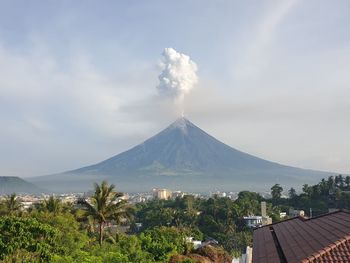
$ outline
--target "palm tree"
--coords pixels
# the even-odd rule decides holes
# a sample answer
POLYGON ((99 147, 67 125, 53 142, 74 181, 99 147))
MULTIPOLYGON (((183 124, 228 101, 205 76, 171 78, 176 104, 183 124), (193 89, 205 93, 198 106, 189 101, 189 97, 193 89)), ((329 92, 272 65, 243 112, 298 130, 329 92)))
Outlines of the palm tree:
POLYGON ((335 182, 336 186, 340 187, 342 189, 344 186, 344 179, 342 175, 340 174, 335 177, 335 182))
POLYGON ((302 188, 303 193, 304 193, 308 196, 310 197, 312 193, 312 189, 308 184, 304 184, 302 188))
POLYGON ((45 199, 42 203, 39 204, 38 209, 40 211, 42 211, 52 213, 56 215, 60 213, 61 212, 63 208, 61 200, 58 198, 53 197, 55 196, 50 196, 49 199, 45 199))
POLYGON ((326 196, 329 194, 329 189, 327 181, 323 178, 319 184, 321 193, 321 195, 326 196))
POLYGON ((349 191, 350 183, 350 176, 346 176, 345 181, 345 183, 349 191))
POLYGON ((293 187, 289 189, 291 190, 288 191, 288 193, 290 199, 294 199, 297 195, 296 191, 293 187))
POLYGON ((22 206, 15 193, 6 196, 4 202, 3 200, 2 206, 4 211, 3 212, 8 215, 13 215, 18 212, 19 212, 22 206))
POLYGON ((333 190, 335 184, 334 177, 335 176, 329 176, 327 180, 327 185, 328 183, 329 190, 333 190))
POLYGON ((119 199, 123 196, 123 193, 113 191, 115 187, 113 184, 109 185, 105 180, 100 185, 95 182, 94 187, 95 191, 93 196, 89 200, 81 199, 78 203, 82 205, 86 212, 86 218, 91 217, 98 223, 99 239, 99 244, 102 245, 103 237, 103 233, 104 225, 109 221, 114 220, 118 225, 122 220, 130 218, 130 210, 126 200, 119 199))
POLYGON ((271 187, 271 193, 272 199, 276 201, 280 199, 283 191, 283 189, 279 184, 275 184, 275 185, 271 187))

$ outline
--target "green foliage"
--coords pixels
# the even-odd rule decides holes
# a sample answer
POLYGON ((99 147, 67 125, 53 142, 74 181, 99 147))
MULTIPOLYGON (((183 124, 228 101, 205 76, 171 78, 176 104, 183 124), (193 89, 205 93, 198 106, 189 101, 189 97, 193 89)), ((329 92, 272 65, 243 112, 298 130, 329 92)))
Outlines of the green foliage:
POLYGON ((100 185, 95 184, 95 192, 91 199, 83 200, 74 205, 65 205, 58 199, 51 197, 40 204, 34 209, 27 211, 22 210, 16 195, 7 196, 0 204, 0 212, 4 215, 17 215, 9 217, 0 217, 0 261, 5 262, 79 262, 95 262, 99 263, 110 262, 131 263, 136 262, 143 263, 168 262, 170 258, 181 258, 186 262, 193 262, 190 256, 194 253, 199 253, 200 249, 193 252, 191 244, 186 242, 186 237, 192 237, 197 240, 216 239, 224 249, 232 255, 238 256, 243 252, 247 245, 252 245, 252 230, 247 228, 242 218, 248 215, 260 215, 260 201, 267 201, 267 213, 275 222, 281 220, 279 216, 281 211, 287 211, 292 207, 308 212, 311 207, 314 215, 327 212, 329 207, 340 208, 350 208, 350 177, 338 176, 322 179, 317 185, 303 185, 303 192, 299 195, 292 187, 289 191, 289 198, 281 198, 283 188, 277 184, 271 188, 272 199, 265 199, 257 193, 246 191, 239 192, 237 200, 215 197, 204 199, 196 198, 190 195, 172 200, 155 200, 136 205, 135 216, 128 235, 119 233, 107 224, 120 224, 130 217, 130 206, 124 201, 120 200, 122 193, 114 192, 114 186, 104 182, 100 185), (142 227, 138 228, 136 223, 141 223, 142 227))
POLYGON ((350 179, 341 175, 331 176, 327 179, 323 179, 317 184, 311 186, 306 184, 302 188, 303 192, 299 195, 295 196, 293 199, 287 200, 290 206, 292 206, 297 209, 301 209, 308 213, 310 208, 312 208, 314 216, 320 214, 327 213, 329 208, 350 209, 350 185, 346 182, 350 179))
POLYGON ((140 235, 140 239, 142 244, 142 248, 148 252, 153 255, 155 261, 167 262, 172 254, 182 254, 186 253, 191 250, 191 245, 185 241, 186 233, 176 228, 172 227, 158 227, 151 230, 147 230, 140 235))
POLYGON ((146 251, 142 249, 141 240, 136 236, 121 236, 116 244, 112 244, 104 243, 103 246, 95 246, 90 250, 92 255, 96 256, 102 259, 102 262, 113 262, 128 263, 134 262, 147 263, 154 262, 152 255, 146 251))
MULTIPOLYGON (((102 257, 91 255, 91 252, 81 251, 80 250, 77 254, 73 255, 64 256, 58 255, 54 255, 51 261, 55 263, 102 263, 104 262, 102 257)), ((114 261, 115 262, 120 262, 118 261, 114 261)), ((112 261, 110 261, 110 262, 114 262, 112 261)))
POLYGON ((87 235, 80 229, 80 225, 75 219, 73 215, 68 213, 60 214, 55 214, 44 212, 37 212, 30 215, 35 218, 40 222, 47 224, 59 230, 57 233, 57 242, 62 249, 62 253, 66 255, 70 255, 75 253, 81 249, 87 246, 89 240, 87 235))
POLYGON ((117 192, 114 191, 115 185, 109 185, 105 180, 99 186, 96 182, 94 186, 95 190, 94 194, 89 200, 81 199, 79 202, 85 210, 86 215, 86 219, 92 218, 98 223, 99 227, 99 242, 101 246, 103 241, 103 236, 104 226, 107 222, 112 220, 117 223, 119 223, 124 219, 130 218, 130 212, 129 207, 127 201, 119 199, 123 196, 123 193, 117 192))
POLYGON ((278 201, 281 197, 282 191, 283 193, 283 189, 279 184, 275 184, 275 185, 271 187, 271 192, 272 200, 274 201, 278 201))
MULTIPOLYGON (((260 195, 252 192, 244 191, 239 194, 239 198, 235 201, 228 198, 221 198, 215 197, 207 199, 196 199, 193 197, 187 196, 173 200, 156 200, 137 205, 137 210, 135 219, 143 225, 141 231, 150 230, 162 226, 175 227, 181 229, 187 229, 187 236, 192 237, 197 240, 202 240, 209 237, 214 238, 227 247, 230 252, 233 247, 226 245, 227 240, 241 231, 245 231, 245 226, 242 220, 242 216, 256 213, 260 211, 260 205, 259 201, 263 199, 260 195)), ((238 250, 243 250, 242 246, 238 250)), ((243 242, 239 242, 243 246, 243 242)))
POLYGON ((46 262, 50 260, 53 254, 60 252, 61 248, 57 242, 58 231, 54 228, 46 224, 40 223, 36 219, 32 218, 6 217, 0 217, 0 260, 12 260, 16 263, 16 258, 22 256, 30 261, 41 262, 46 262))
POLYGON ((243 191, 238 194, 238 197, 235 203, 238 217, 241 217, 249 215, 255 215, 260 213, 260 203, 263 199, 260 194, 254 192, 244 191, 243 191))
POLYGON ((35 209, 39 211, 44 212, 52 213, 56 215, 63 212, 67 212, 71 210, 71 204, 68 203, 64 204, 62 202, 59 198, 55 198, 54 196, 50 196, 49 199, 47 199, 42 202, 35 205, 35 209))
POLYGON ((291 190, 288 191, 288 195, 290 199, 294 199, 297 195, 296 191, 293 187, 289 189, 291 190))
POLYGON ((10 216, 17 215, 21 212, 21 205, 15 193, 10 195, 7 195, 4 200, 0 203, 0 215, 6 215, 10 216))

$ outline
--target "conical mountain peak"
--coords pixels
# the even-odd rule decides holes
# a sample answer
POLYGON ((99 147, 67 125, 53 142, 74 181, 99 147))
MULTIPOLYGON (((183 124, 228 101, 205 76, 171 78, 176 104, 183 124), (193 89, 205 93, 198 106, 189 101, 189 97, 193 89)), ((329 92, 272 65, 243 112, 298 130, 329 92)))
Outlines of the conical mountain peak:
POLYGON ((179 118, 168 127, 171 129, 179 129, 183 132, 186 132, 188 127, 192 126, 193 127, 196 125, 192 124, 189 120, 184 117, 181 117, 179 118))
POLYGON ((183 116, 178 118, 172 123, 174 124, 178 124, 182 125, 191 124, 191 122, 185 117, 183 116))
POLYGON ((87 183, 84 187, 88 187, 93 181, 105 179, 117 184, 123 189, 130 191, 141 191, 158 187, 162 187, 195 191, 209 191, 215 189, 237 190, 252 187, 265 189, 277 182, 291 187, 298 181, 304 183, 311 183, 314 178, 327 177, 329 173, 301 169, 278 164, 245 153, 231 147, 217 140, 184 117, 180 117, 165 129, 142 143, 128 150, 99 163, 60 174, 38 179, 36 183, 42 181, 41 187, 58 190, 62 181, 62 189, 67 190, 68 181, 71 186, 70 190, 84 189, 82 183, 87 183), (47 179, 48 184, 44 184, 47 179), (72 184, 73 180, 76 184, 72 184))

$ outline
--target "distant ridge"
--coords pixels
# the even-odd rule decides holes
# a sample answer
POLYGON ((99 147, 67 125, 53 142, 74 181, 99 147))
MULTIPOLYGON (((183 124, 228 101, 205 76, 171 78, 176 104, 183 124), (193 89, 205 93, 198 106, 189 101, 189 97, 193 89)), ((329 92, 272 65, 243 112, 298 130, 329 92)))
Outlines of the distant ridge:
POLYGON ((279 183, 285 186, 292 186, 297 187, 307 183, 315 183, 321 178, 331 175, 331 173, 297 168, 279 164, 274 162, 267 161, 240 151, 224 144, 202 130, 185 118, 180 118, 161 132, 131 149, 99 163, 63 173, 33 178, 30 180, 40 186, 57 191, 81 191, 91 187, 92 182, 106 179, 116 184, 118 188, 124 191, 147 191, 155 187, 164 187, 191 191, 204 192, 212 190, 219 190, 233 191, 245 189, 258 190, 267 190, 275 183, 279 183))
POLYGON ((44 190, 31 183, 24 180, 19 177, 9 176, 0 176, 0 195, 13 194, 11 193, 22 194, 36 194, 44 192, 44 190))

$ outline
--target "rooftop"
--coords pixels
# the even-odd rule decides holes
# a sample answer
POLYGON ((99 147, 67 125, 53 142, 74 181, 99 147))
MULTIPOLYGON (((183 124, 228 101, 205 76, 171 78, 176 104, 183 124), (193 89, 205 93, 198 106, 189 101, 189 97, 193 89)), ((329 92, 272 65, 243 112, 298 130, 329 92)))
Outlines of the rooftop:
POLYGON ((350 211, 346 210, 342 210, 308 219, 297 217, 256 229, 253 236, 253 263, 282 263, 286 262, 290 263, 299 262, 305 263, 324 262, 350 262, 350 211))

